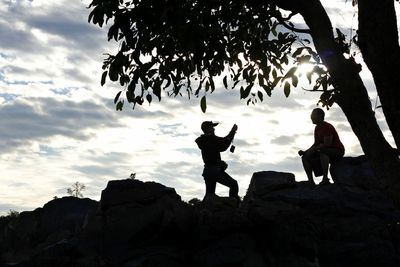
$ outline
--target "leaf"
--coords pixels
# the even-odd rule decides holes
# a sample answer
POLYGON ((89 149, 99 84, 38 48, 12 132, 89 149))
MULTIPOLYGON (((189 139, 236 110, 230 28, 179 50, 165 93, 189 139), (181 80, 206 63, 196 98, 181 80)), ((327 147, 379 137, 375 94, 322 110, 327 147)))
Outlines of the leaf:
POLYGON ((288 97, 290 93, 290 86, 289 82, 286 81, 284 87, 284 93, 286 97, 288 97))
POLYGON ((129 83, 130 81, 129 76, 125 75, 121 75, 120 78, 120 85, 123 86, 126 84, 124 83, 129 83))
POLYGON ((328 87, 328 84, 326 79, 325 78, 322 82, 322 86, 324 91, 326 91, 328 87))
POLYGON ((263 100, 263 95, 261 91, 259 91, 257 93, 258 97, 262 103, 263 100))
POLYGON ((288 57, 289 56, 284 56, 282 59, 282 63, 286 64, 287 66, 289 61, 288 57))
POLYGON ((249 67, 248 67, 244 69, 243 72, 243 79, 247 81, 249 78, 249 67))
POLYGON ((114 104, 116 104, 122 92, 123 91, 119 91, 115 97, 114 102, 114 104))
POLYGON ((207 108, 206 98, 205 94, 201 99, 200 104, 201 109, 203 113, 205 113, 207 108))
POLYGON ((307 72, 306 75, 309 82, 311 85, 312 79, 312 74, 314 74, 310 71, 311 72, 307 72))
POLYGON ((142 105, 144 101, 142 97, 141 96, 137 96, 136 95, 135 100, 134 102, 140 105, 142 105))
POLYGON ((117 67, 115 62, 114 60, 113 64, 110 65, 109 70, 109 77, 111 81, 117 81, 118 79, 118 72, 117 67))
POLYGON ((203 80, 202 79, 199 83, 197 90, 195 92, 195 96, 198 96, 200 91, 202 87, 203 80))
MULTIPOLYGON (((254 67, 249 66, 250 70, 249 68, 249 77, 253 78, 251 77, 256 76, 254 74, 256 70, 254 67)), ((254 78, 255 80, 255 77, 254 78)))
POLYGON ((296 65, 295 67, 292 67, 287 73, 284 77, 284 79, 288 79, 287 78, 295 76, 296 75, 294 75, 297 69, 296 65))
POLYGON ((228 89, 227 81, 227 77, 226 75, 223 79, 223 83, 225 88, 228 89))
POLYGON ((215 85, 212 77, 209 78, 211 88, 211 92, 213 92, 215 89, 215 85))
POLYGON ((126 93, 126 97, 129 103, 132 103, 134 100, 134 95, 133 91, 129 90, 127 90, 126 93))
POLYGON ((167 83, 164 87, 164 89, 167 89, 171 84, 171 80, 172 80, 170 76, 169 76, 166 78, 167 82, 167 83))
POLYGON ((149 94, 146 95, 146 100, 147 100, 150 105, 152 101, 152 96, 149 94))
MULTIPOLYGON (((93 17, 95 12, 94 11, 93 9, 92 13, 91 11, 88 17, 88 23, 90 23, 93 17)), ((90 7, 93 5, 91 4, 89 7, 90 7)))
POLYGON ((275 88, 280 81, 281 81, 282 77, 276 77, 272 83, 271 86, 273 88, 275 88))
POLYGON ((298 83, 298 77, 294 75, 293 77, 292 75, 292 85, 295 87, 297 87, 298 83))
POLYGON ((208 92, 210 87, 210 85, 209 81, 206 81, 205 87, 205 91, 208 92))
POLYGON ((123 105, 124 104, 123 101, 119 101, 117 105, 116 106, 116 110, 118 111, 122 111, 123 105))
POLYGON ((264 85, 263 88, 265 92, 266 92, 269 97, 271 97, 272 94, 271 89, 268 85, 264 85))
POLYGON ((272 72, 272 75, 275 80, 277 77, 277 73, 275 67, 272 72))
POLYGON ((147 72, 147 76, 151 78, 152 77, 158 72, 158 69, 151 69, 147 72))
POLYGON ((158 98, 159 101, 161 101, 161 86, 159 82, 156 82, 153 87, 153 91, 154 95, 158 98))
POLYGON ((331 92, 327 91, 326 91, 322 93, 320 97, 320 101, 325 104, 329 101, 329 99, 331 96, 331 92))
POLYGON ((263 75, 259 74, 258 75, 258 80, 259 84, 261 87, 264 86, 265 82, 264 84, 264 79, 263 75))
POLYGON ((248 97, 254 84, 252 83, 251 83, 242 91, 241 92, 241 99, 244 99, 248 97))
POLYGON ((303 47, 299 47, 301 48, 297 48, 296 50, 292 55, 294 58, 298 56, 302 53, 303 49, 306 49, 303 47))
POLYGON ((274 36, 277 36, 277 33, 275 25, 274 27, 272 27, 271 31, 274 36))
POLYGON ((101 86, 103 86, 105 84, 107 75, 108 73, 108 71, 104 71, 101 78, 101 86))
POLYGON ((114 38, 115 41, 117 41, 118 33, 119 29, 117 24, 114 24, 109 28, 108 33, 108 41, 109 41, 114 38))

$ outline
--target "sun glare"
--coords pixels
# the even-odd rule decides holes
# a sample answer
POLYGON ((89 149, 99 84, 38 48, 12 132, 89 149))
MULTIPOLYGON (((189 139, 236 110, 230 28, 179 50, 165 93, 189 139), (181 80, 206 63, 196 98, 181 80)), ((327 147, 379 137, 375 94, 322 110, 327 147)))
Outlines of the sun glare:
POLYGON ((298 65, 298 67, 296 73, 300 76, 306 75, 312 71, 314 66, 314 64, 305 63, 298 65))

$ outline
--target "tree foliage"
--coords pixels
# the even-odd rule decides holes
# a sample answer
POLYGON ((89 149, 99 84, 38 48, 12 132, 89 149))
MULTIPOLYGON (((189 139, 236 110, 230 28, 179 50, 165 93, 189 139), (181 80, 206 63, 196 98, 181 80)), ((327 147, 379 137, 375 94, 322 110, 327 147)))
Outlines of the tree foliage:
POLYGON ((302 64, 315 64, 313 72, 306 76, 310 82, 314 82, 314 90, 320 89, 326 92, 321 99, 329 107, 334 101, 334 90, 328 90, 329 76, 318 55, 309 45, 309 40, 300 38, 297 32, 308 32, 304 30, 299 30, 289 21, 294 14, 282 13, 280 9, 270 1, 249 1, 217 0, 207 1, 181 0, 93 0, 89 7, 92 11, 89 16, 89 21, 101 27, 107 23, 111 24, 108 31, 108 40, 119 41, 119 51, 113 55, 109 54, 104 61, 101 83, 103 86, 107 79, 119 83, 124 89, 118 92, 114 100, 117 110, 122 110, 125 101, 121 97, 123 90, 127 100, 134 108, 136 104, 150 103, 155 99, 161 100, 163 91, 169 96, 175 97, 185 95, 199 97, 201 109, 204 113, 207 107, 206 96, 215 90, 215 78, 220 76, 226 89, 239 88, 241 99, 245 99, 247 104, 263 100, 265 94, 271 96, 273 89, 283 85, 284 95, 289 96, 291 88, 298 85, 297 65, 302 64))

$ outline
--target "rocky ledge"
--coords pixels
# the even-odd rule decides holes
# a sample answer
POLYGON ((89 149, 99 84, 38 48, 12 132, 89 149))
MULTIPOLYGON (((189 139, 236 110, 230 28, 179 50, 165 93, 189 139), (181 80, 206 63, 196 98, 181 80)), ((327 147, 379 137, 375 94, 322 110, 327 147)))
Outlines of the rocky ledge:
POLYGON ((69 197, 54 200, 31 212, 22 212, 19 216, 12 218, 3 217, 0 221, 0 266, 51 266, 64 267, 77 266, 170 267, 249 267, 292 266, 317 267, 376 266, 385 267, 400 266, 400 210, 379 191, 336 183, 331 185, 312 187, 304 182, 296 182, 293 174, 270 171, 253 173, 247 193, 239 208, 233 199, 215 196, 194 204, 184 203, 174 189, 154 182, 145 182, 130 179, 110 181, 102 193, 100 202, 69 197))

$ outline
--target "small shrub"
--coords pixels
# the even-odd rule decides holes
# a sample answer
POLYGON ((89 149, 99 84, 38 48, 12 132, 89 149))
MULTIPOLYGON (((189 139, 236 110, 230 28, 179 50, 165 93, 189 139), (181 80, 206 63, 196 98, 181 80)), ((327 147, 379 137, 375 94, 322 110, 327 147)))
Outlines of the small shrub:
POLYGON ((71 187, 67 189, 67 194, 74 197, 80 198, 84 197, 83 196, 82 190, 83 192, 86 188, 87 187, 83 184, 78 182, 75 182, 71 187))

